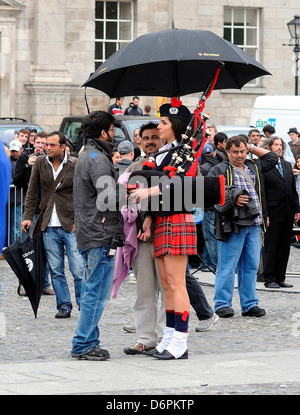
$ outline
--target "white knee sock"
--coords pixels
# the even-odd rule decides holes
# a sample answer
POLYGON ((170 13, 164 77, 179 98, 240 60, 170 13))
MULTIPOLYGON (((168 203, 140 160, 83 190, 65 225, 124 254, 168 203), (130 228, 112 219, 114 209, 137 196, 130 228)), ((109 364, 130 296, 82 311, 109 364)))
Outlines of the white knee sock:
POLYGON ((164 328, 163 337, 161 341, 156 347, 156 348, 160 354, 164 349, 166 349, 170 342, 171 342, 173 334, 175 330, 174 328, 167 327, 165 329, 164 328))
POLYGON ((166 349, 168 351, 176 358, 178 358, 182 356, 187 349, 187 343, 188 333, 186 332, 180 332, 175 330, 170 343, 169 344, 166 349))

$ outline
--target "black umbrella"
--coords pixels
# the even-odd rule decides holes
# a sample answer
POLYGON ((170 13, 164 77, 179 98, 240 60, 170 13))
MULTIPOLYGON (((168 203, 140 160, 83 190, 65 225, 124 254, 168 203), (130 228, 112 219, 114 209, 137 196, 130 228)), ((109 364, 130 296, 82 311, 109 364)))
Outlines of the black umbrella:
POLYGON ((46 263, 46 257, 42 237, 38 236, 34 236, 33 238, 28 237, 21 245, 20 249, 24 260, 27 266, 30 276, 29 280, 32 285, 33 290, 29 293, 25 290, 31 302, 32 307, 36 318, 37 316, 37 312, 43 288, 44 284, 45 277, 46 263))
MULTIPOLYGON (((20 251, 21 241, 19 237, 15 242, 14 242, 8 247, 3 250, 2 253, 4 257, 8 263, 15 274, 22 283, 23 284, 22 279, 23 281, 23 274, 27 274, 28 273, 28 269, 24 265, 24 261, 20 251)), ((25 280, 24 285, 25 290, 26 290, 25 285, 28 285, 27 280, 25 280)))
POLYGON ((37 317, 37 312, 41 296, 44 283, 46 265, 46 261, 43 243, 41 237, 35 237, 31 238, 29 237, 23 242, 18 239, 8 247, 1 252, 18 278, 21 284, 23 285, 32 307, 35 317, 37 317))
POLYGON ((142 95, 147 96, 153 96, 180 97, 187 94, 200 92, 206 89, 216 68, 218 62, 224 63, 216 83, 213 89, 240 89, 248 82, 256 78, 270 73, 254 59, 237 46, 209 31, 197 30, 174 29, 143 35, 115 53, 98 68, 82 86, 91 87, 103 91, 110 97, 142 95))

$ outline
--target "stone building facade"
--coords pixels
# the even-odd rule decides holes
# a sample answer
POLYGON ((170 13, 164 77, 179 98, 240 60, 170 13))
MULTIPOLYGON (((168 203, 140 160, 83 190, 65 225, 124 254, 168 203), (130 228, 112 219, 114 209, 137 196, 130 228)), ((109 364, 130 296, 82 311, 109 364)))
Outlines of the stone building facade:
MULTIPOLYGON (((260 95, 294 95, 294 59, 293 48, 282 46, 290 41, 286 24, 300 12, 299 0, 208 0, 127 0, 107 1, 85 0, 0 0, 0 116, 22 117, 39 124, 47 131, 57 129, 63 116, 83 114, 87 113, 82 85, 99 64, 112 52, 144 33, 170 29, 173 21, 177 28, 209 30, 242 46, 273 74, 265 76, 239 90, 229 90, 215 91, 207 102, 206 110, 210 112, 212 121, 218 124, 249 124, 251 111, 255 98, 260 95)), ((87 88, 87 98, 90 109, 107 109, 108 105, 114 101, 99 91, 87 88)), ((197 95, 182 97, 184 103, 194 110, 199 99, 197 95)), ((146 103, 151 105, 153 115, 155 111, 155 97, 140 97, 142 108, 146 103)), ((129 104, 132 97, 126 97, 125 105, 129 104)))

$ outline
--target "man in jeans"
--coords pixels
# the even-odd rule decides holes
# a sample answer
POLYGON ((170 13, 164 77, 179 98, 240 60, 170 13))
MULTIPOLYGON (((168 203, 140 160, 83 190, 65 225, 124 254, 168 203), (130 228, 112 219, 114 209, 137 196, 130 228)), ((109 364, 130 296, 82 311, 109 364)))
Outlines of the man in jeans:
POLYGON ((214 298, 216 314, 220 317, 232 317, 234 313, 232 302, 236 267, 237 268, 238 286, 242 315, 252 317, 260 317, 266 314, 265 310, 259 307, 256 292, 256 276, 259 264, 260 254, 260 227, 264 227, 266 219, 266 210, 264 186, 262 174, 274 167, 277 161, 276 154, 248 143, 242 136, 233 136, 227 141, 226 146, 228 160, 217 165, 210 170, 208 177, 215 177, 224 176, 228 185, 239 189, 234 199, 230 198, 229 208, 222 217, 216 204, 216 237, 218 241, 218 261, 215 280, 215 294, 214 298), (246 160, 246 156, 249 151, 258 157, 254 160, 246 160), (252 216, 249 220, 250 201, 255 206, 252 210, 252 216), (217 221, 220 217, 220 227, 217 226, 217 221), (256 217, 252 219, 254 210, 256 217), (249 212, 247 217, 245 212, 249 212), (244 220, 239 222, 239 218, 244 220))
POLYGON ((125 190, 122 197, 125 202, 126 189, 118 186, 115 179, 116 172, 112 162, 112 142, 115 132, 113 124, 114 118, 111 114, 101 111, 95 111, 84 117, 82 125, 85 141, 85 147, 78 160, 74 176, 74 199, 76 236, 78 247, 84 259, 85 267, 82 286, 82 292, 79 317, 75 331, 75 335, 73 339, 71 356, 74 358, 90 360, 105 360, 110 357, 108 351, 100 348, 98 323, 105 307, 111 295, 115 260, 114 251, 120 241, 124 240, 123 225, 123 218, 119 210, 118 200, 122 198, 121 191, 125 190))
POLYGON ((81 282, 83 271, 83 261, 77 247, 74 229, 73 184, 74 169, 77 159, 69 156, 66 151, 66 139, 63 133, 56 131, 49 134, 46 141, 46 149, 47 155, 38 157, 33 166, 26 196, 25 205, 24 219, 21 225, 23 232, 28 232, 33 220, 36 209, 37 200, 40 192, 42 204, 45 199, 52 185, 67 162, 69 162, 70 166, 48 202, 46 209, 44 213, 41 227, 46 255, 52 281, 53 288, 55 292, 58 312, 55 316, 57 318, 67 318, 71 316, 72 304, 65 274, 64 253, 64 247, 68 258, 69 267, 74 279, 76 304, 80 305, 81 282))

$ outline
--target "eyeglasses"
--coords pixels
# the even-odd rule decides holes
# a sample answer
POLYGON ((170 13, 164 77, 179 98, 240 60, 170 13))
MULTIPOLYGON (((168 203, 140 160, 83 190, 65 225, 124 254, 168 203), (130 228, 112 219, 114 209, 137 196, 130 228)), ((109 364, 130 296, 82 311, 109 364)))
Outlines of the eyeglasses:
POLYGON ((111 131, 116 132, 116 128, 110 128, 109 131, 111 131))
POLYGON ((60 144, 52 143, 46 143, 45 145, 46 147, 51 146, 49 147, 53 148, 57 146, 60 146, 60 144))

